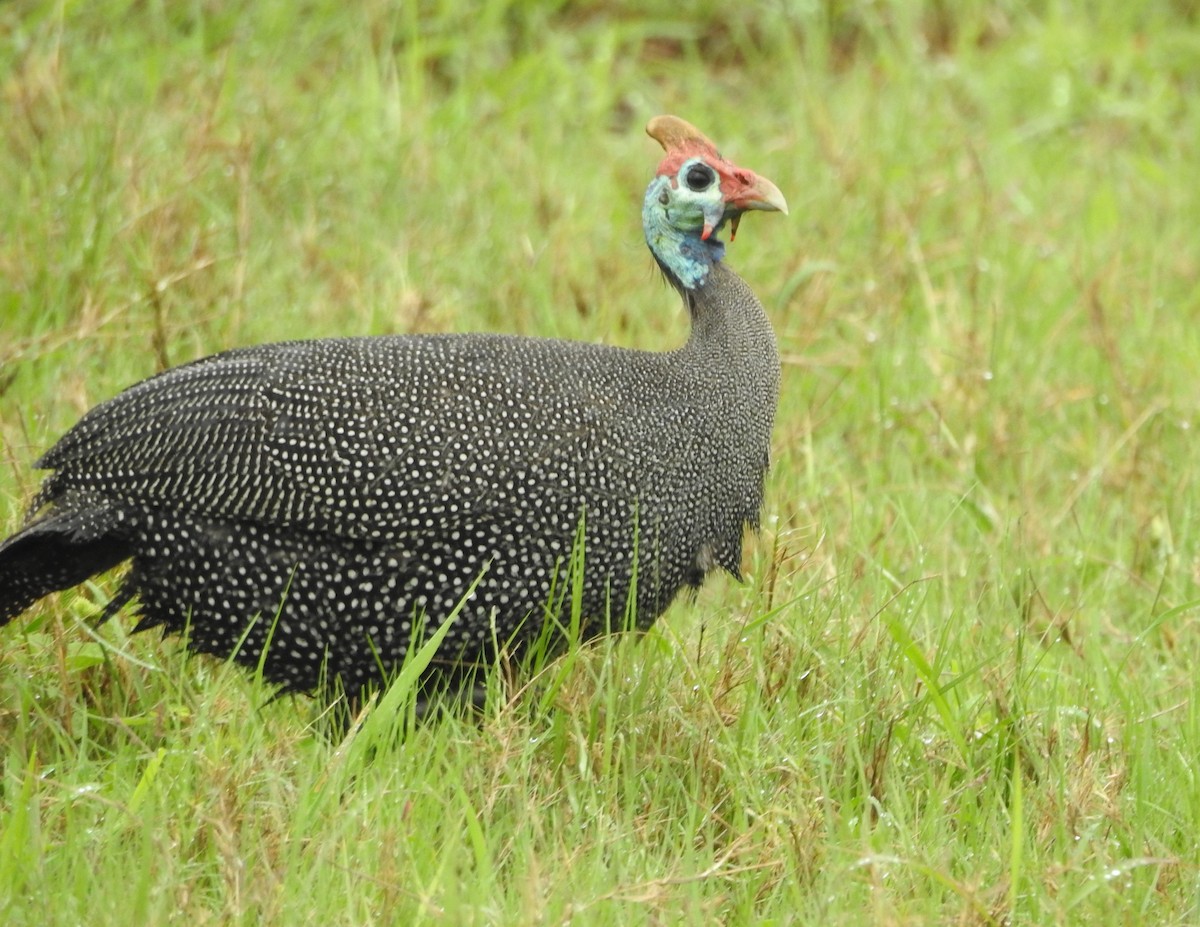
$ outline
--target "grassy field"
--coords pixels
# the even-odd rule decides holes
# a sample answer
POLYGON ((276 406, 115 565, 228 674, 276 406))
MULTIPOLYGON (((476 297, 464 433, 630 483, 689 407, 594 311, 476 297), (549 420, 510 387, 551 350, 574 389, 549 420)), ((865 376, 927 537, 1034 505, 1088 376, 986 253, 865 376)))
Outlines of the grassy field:
POLYGON ((786 365, 763 532, 747 541, 744 585, 719 576, 641 639, 608 640, 494 692, 481 723, 450 715, 395 743, 387 724, 345 744, 324 738, 313 701, 278 699, 245 674, 115 621, 97 630, 88 622, 113 588, 111 577, 35 609, 0 632, 0 921, 18 924, 1190 924, 1200 919, 1200 504, 1195 447, 1200 418, 1200 13, 1194 0, 1135 3, 911 2, 640 3, 425 0, 421 3, 14 1, 0 6, 0 526, 14 530, 39 481, 31 463, 88 407, 163 367, 237 344, 339 334, 488 329, 666 349, 685 337, 686 321, 641 243, 640 201, 659 154, 641 128, 657 112, 682 114, 785 191, 792 217, 749 216, 729 256, 773 316, 786 365))

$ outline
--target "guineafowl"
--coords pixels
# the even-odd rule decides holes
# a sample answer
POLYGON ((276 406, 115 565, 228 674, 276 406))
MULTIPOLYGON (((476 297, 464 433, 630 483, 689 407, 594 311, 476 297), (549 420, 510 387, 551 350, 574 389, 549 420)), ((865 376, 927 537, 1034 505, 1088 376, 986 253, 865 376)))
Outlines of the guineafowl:
POLYGON ((572 555, 580 570, 577 603, 584 639, 623 621, 645 628, 677 595, 719 567, 737 576, 744 528, 758 524, 780 373, 774 334, 762 307, 746 284, 724 264, 718 232, 750 210, 787 210, 775 184, 724 159, 706 137, 680 118, 660 115, 646 129, 666 150, 645 196, 642 218, 648 247, 690 314, 691 334, 684 346, 664 354, 548 339, 486 335, 393 336, 283 342, 227 351, 153 376, 91 410, 36 465, 49 471, 22 530, 0 544, 0 623, 6 623, 43 597, 129 560, 131 564, 103 618, 137 598, 140 624, 186 635, 189 648, 255 666, 282 691, 339 691, 352 700, 396 670, 424 626, 438 627, 467 594, 427 674, 447 678, 495 658, 497 646, 518 654, 555 620, 572 555))

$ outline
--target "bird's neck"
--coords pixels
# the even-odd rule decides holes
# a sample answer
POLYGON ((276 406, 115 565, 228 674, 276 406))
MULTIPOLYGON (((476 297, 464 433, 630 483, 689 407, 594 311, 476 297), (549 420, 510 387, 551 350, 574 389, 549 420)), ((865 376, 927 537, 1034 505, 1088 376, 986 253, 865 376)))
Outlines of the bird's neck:
POLYGON ((721 365, 735 367, 747 361, 761 367, 766 379, 778 378, 778 362, 775 336, 767 316, 760 302, 746 283, 724 263, 713 265, 704 283, 692 290, 683 293, 691 318, 691 332, 688 349, 693 352, 713 354, 721 365))
POLYGON ((669 222, 661 209, 655 207, 648 196, 643 212, 643 222, 646 241, 658 264, 674 287, 684 293, 698 289, 706 282, 712 270, 724 257, 724 244, 713 234, 707 241, 700 239, 700 228, 683 230, 669 222))

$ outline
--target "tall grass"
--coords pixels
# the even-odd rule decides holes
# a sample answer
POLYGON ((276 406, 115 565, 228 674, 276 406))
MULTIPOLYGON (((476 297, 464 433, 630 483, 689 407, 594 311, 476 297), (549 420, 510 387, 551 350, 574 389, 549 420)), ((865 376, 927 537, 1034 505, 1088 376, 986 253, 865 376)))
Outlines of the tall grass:
POLYGON ((249 676, 115 623, 89 627, 111 580, 62 596, 4 628, 0 656, 0 908, 7 923, 456 923, 1187 924, 1200 917, 1197 659, 1200 539, 1194 457, 1200 332, 1199 33, 1195 3, 901 2, 700 4, 430 0, 422 3, 17 2, 0 5, 0 523, 14 529, 38 482, 32 461, 88 407, 162 367, 241 343, 339 334, 488 329, 666 349, 684 338, 686 321, 652 271, 637 220, 656 153, 640 127, 658 111, 682 114, 787 193, 792 218, 749 217, 728 259, 760 294, 777 327, 785 369, 764 530, 746 545, 744 585, 717 577, 641 639, 619 638, 573 652, 565 671, 497 679, 481 722, 451 712, 395 741, 329 743, 311 701, 273 698, 249 676))

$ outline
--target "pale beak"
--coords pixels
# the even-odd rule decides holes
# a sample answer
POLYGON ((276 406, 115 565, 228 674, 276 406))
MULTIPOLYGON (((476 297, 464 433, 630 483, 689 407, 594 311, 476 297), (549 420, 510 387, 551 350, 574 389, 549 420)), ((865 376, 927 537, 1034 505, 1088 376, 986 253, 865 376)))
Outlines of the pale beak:
POLYGON ((743 211, 754 210, 773 211, 779 211, 787 216, 788 208, 785 198, 777 186, 768 179, 755 175, 753 181, 746 190, 745 194, 731 204, 743 211))
POLYGON ((773 182, 746 170, 739 176, 737 186, 725 196, 726 210, 725 215, 730 221, 730 241, 735 238, 741 215, 749 210, 768 211, 777 211, 787 215, 788 211, 786 200, 777 186, 773 182))

